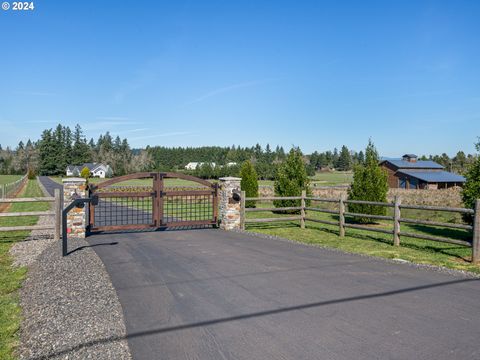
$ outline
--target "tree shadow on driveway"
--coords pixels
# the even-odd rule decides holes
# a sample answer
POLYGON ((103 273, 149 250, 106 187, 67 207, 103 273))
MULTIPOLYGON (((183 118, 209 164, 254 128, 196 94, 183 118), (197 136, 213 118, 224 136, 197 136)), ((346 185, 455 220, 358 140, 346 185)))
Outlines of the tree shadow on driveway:
POLYGON ((30 358, 30 360, 37 360, 66 355, 71 352, 79 350, 83 348, 116 341, 172 332, 180 331, 188 329, 205 327, 223 323, 237 321, 295 311, 357 301, 393 296, 406 293, 453 285, 462 283, 473 282, 480 282, 480 278, 472 278, 468 279, 461 279, 412 287, 377 293, 367 294, 349 297, 296 305, 250 313, 196 322, 160 328, 151 330, 135 332, 122 336, 114 336, 100 339, 80 344, 76 346, 50 354, 46 356, 30 358))

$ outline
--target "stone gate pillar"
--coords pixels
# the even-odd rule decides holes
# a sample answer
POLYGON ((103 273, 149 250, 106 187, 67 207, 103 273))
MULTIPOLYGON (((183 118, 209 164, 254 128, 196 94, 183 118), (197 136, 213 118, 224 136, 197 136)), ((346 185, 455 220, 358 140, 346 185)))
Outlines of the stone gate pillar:
POLYGON ((240 192, 240 186, 241 178, 231 177, 225 177, 219 179, 220 183, 219 195, 220 221, 220 229, 227 230, 241 229, 240 216, 240 201, 233 200, 233 190, 240 192))
MULTIPOLYGON (((73 208, 69 213, 67 217, 67 238, 73 237, 80 238, 85 238, 86 234, 86 211, 88 204, 87 204, 82 208, 73 208)), ((86 189, 86 180, 83 178, 78 178, 67 178, 63 179, 63 197, 64 201, 63 208, 67 206, 77 197, 85 198, 87 196, 86 189)))

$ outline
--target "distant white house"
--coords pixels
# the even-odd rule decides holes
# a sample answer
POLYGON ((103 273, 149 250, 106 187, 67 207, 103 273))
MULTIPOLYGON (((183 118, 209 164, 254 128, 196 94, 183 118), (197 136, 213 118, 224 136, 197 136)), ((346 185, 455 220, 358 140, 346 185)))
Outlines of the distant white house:
MULTIPOLYGON (((185 167, 186 170, 195 170, 199 167, 207 163, 201 162, 189 162, 185 167)), ((216 164, 214 163, 209 163, 214 169, 216 166, 216 164)))
POLYGON ((229 162, 225 165, 228 167, 231 166, 235 166, 238 164, 235 162, 229 162))
POLYGON ((92 177, 105 178, 108 174, 112 175, 113 174, 110 166, 102 163, 85 163, 80 165, 71 165, 67 166, 66 171, 66 176, 80 176, 82 169, 86 167, 90 170, 90 176, 92 177))

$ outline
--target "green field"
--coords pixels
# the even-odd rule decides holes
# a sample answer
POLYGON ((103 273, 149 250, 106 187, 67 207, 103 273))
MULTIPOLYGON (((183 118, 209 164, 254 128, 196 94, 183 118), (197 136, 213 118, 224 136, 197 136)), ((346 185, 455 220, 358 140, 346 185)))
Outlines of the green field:
MULTIPOLYGON (((26 267, 12 267, 12 259, 9 254, 9 250, 14 243, 25 239, 29 233, 28 231, 18 231, 16 232, 0 232, 0 359, 16 359, 13 355, 13 350, 18 344, 18 331, 20 322, 21 310, 18 303, 18 295, 17 291, 20 287, 26 275, 26 267)), ((10 217, 0 218, 0 227, 10 226, 33 225, 38 221, 38 217, 32 216, 27 217, 10 217)), ((49 206, 48 203, 14 203, 8 211, 12 212, 41 211, 48 210, 49 206)), ((36 181, 31 179, 19 196, 28 197, 43 196, 43 195, 36 181)))
POLYGON ((20 175, 0 175, 0 185, 10 183, 12 183, 21 178, 23 177, 20 175))
POLYGON ((353 172, 349 171, 350 172, 335 171, 333 172, 319 172, 310 178, 312 185, 321 186, 344 185, 349 185, 353 180, 353 172))
MULTIPOLYGON (((353 172, 324 172, 322 173, 318 173, 314 176, 310 178, 312 186, 322 186, 341 185, 350 184, 353 178, 353 172)), ((125 186, 152 186, 152 179, 136 179, 122 182, 114 185, 125 186)), ((180 179, 165 179, 165 185, 170 187, 181 186, 199 186, 198 183, 180 179)), ((273 180, 259 180, 258 183, 262 186, 273 186, 274 182, 273 180)), ((92 178, 88 180, 95 185, 109 179, 92 178)), ((55 182, 62 184, 62 177, 51 177, 55 182)), ((207 180, 213 183, 218 182, 218 180, 212 180, 207 180)))
MULTIPOLYGON (((354 229, 346 229, 346 235, 343 239, 338 236, 339 231, 338 226, 327 225, 306 221, 306 229, 301 229, 298 221, 286 221, 284 222, 253 224, 247 224, 246 230, 285 238, 305 243, 340 249, 347 252, 364 254, 392 259, 402 259, 416 263, 443 266, 454 269, 465 270, 480 273, 480 267, 470 263, 471 253, 471 248, 459 245, 402 237, 400 247, 393 247, 393 235, 354 229)), ((444 237, 469 241, 471 237, 470 231, 401 223, 401 227, 403 231, 428 235, 444 237)), ((338 221, 338 215, 308 211, 307 216, 316 219, 321 219, 331 221, 338 221)), ((292 215, 280 215, 267 211, 265 212, 254 212, 247 213, 247 219, 258 218, 267 218, 287 216, 292 215)), ((375 228, 392 229, 392 221, 379 221, 371 226, 375 228)), ((438 218, 434 212, 422 216, 431 220, 442 221, 448 220, 452 216, 446 215, 442 218, 438 218)), ((403 213, 403 217, 414 217, 415 213, 403 213)), ((271 203, 265 202, 258 207, 271 207, 271 203)))

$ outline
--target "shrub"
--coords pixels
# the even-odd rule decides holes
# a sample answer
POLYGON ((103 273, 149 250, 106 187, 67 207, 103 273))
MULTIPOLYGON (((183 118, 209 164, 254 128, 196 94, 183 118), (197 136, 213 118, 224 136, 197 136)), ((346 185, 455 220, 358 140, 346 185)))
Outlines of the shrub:
MULTIPOLYGON (((371 139, 366 149, 366 157, 364 163, 356 166, 354 170, 353 182, 348 192, 349 199, 354 200, 359 200, 381 202, 386 202, 388 189, 387 174, 379 165, 379 159, 377 151, 371 139)), ((364 204, 348 204, 348 212, 376 215, 386 215, 386 207, 364 204)), ((373 221, 369 218, 355 218, 356 221, 363 223, 370 223, 373 221)))
POLYGON ((81 171, 80 176, 86 179, 88 179, 90 176, 90 170, 86 167, 84 167, 81 171))
MULTIPOLYGON (((245 191, 247 197, 258 197, 258 176, 256 171, 254 167, 251 162, 248 160, 243 163, 240 171, 241 183, 241 190, 245 191)), ((255 201, 246 201, 245 204, 246 207, 251 208, 255 207, 256 203, 255 201)))
POLYGON ((27 173, 27 178, 30 180, 34 180, 36 178, 36 174, 35 170, 34 170, 30 168, 27 173))
MULTIPOLYGON (((306 190, 308 196, 312 193, 309 187, 309 179, 307 173, 305 164, 303 160, 303 156, 299 148, 292 148, 285 160, 278 168, 275 178, 274 187, 275 196, 283 197, 288 196, 301 196, 302 190, 306 190)), ((300 200, 276 200, 273 202, 275 207, 298 207, 302 204, 300 200)), ((299 211, 292 210, 294 211, 277 211, 280 213, 299 213, 299 211)))
MULTIPOLYGON (((469 167, 465 175, 466 181, 462 190, 462 194, 461 194, 463 203, 466 208, 474 209, 476 199, 480 199, 480 155, 475 160, 469 167)), ((466 223, 473 224, 473 216, 470 214, 462 214, 463 219, 466 223)), ((480 153, 480 140, 475 146, 480 153)))

